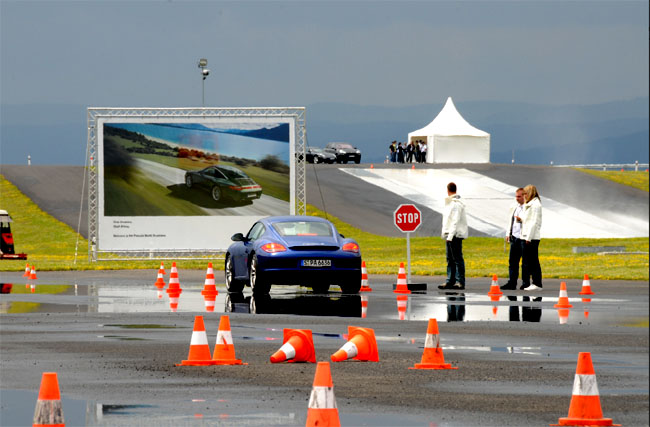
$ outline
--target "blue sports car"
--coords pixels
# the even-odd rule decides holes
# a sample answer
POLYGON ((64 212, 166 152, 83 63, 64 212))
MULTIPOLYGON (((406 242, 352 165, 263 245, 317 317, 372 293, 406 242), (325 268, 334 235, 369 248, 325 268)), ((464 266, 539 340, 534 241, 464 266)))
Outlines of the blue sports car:
POLYGON ((262 219, 256 222, 245 236, 241 233, 237 233, 230 238, 234 241, 227 250, 225 258, 225 271, 226 285, 229 292, 242 292, 245 285, 250 286, 255 294, 267 294, 272 284, 309 286, 317 293, 326 293, 331 284, 339 285, 343 293, 357 294, 361 285, 361 256, 358 243, 341 235, 332 223, 322 218, 307 216, 276 216, 262 219))

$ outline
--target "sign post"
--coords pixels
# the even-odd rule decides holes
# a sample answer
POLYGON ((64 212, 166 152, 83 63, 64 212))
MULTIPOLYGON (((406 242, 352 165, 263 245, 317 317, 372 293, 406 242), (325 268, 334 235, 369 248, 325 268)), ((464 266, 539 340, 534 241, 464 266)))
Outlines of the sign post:
POLYGON ((402 232, 406 233, 407 251, 407 285, 410 284, 411 269, 410 252, 410 234, 418 228, 421 224, 421 218, 422 216, 420 210, 415 205, 407 204, 401 204, 394 212, 394 224, 402 232))

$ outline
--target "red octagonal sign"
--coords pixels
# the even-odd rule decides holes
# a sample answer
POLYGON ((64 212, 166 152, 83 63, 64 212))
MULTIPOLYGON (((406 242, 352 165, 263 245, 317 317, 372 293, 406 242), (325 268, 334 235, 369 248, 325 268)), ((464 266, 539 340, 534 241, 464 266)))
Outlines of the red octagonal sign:
POLYGON ((421 213, 418 208, 414 205, 408 204, 402 204, 395 210, 394 215, 394 223, 398 229, 399 229, 403 232, 413 232, 420 226, 421 222, 421 213))

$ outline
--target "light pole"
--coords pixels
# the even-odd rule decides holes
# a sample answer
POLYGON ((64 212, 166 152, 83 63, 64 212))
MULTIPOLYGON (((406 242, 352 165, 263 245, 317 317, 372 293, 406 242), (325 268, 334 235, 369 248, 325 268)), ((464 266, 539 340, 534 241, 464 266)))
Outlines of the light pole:
POLYGON ((198 63, 198 67, 201 69, 202 81, 202 106, 205 107, 205 103, 204 90, 205 80, 209 74, 211 72, 206 67, 208 63, 207 59, 203 58, 201 58, 198 63))

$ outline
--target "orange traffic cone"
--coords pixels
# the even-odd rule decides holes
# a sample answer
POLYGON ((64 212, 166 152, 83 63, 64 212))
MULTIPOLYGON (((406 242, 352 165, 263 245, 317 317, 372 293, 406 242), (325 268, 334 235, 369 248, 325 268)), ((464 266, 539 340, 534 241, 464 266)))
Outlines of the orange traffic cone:
POLYGON ((566 287, 566 282, 561 282, 561 286, 559 294, 559 298, 558 302, 553 306, 556 308, 569 308, 574 307, 570 304, 569 300, 566 287))
POLYGON ((591 301, 591 299, 589 299, 583 298, 582 301, 584 305, 583 312, 585 320, 586 319, 588 319, 590 313, 589 312, 589 308, 588 306, 591 301))
POLYGON ((409 367, 409 369, 433 369, 437 370, 450 369, 458 369, 457 367, 453 367, 449 364, 444 362, 444 357, 442 348, 440 346, 439 334, 437 321, 434 317, 429 320, 425 342, 424 352, 420 363, 416 363, 413 367, 409 367))
POLYGON ((373 169, 374 168, 374 164, 371 164, 370 167, 370 169, 373 169))
POLYGON ((415 164, 413 164, 411 168, 411 169, 415 169, 415 164))
POLYGON ((164 262, 161 261, 160 267, 159 269, 162 273, 162 275, 165 275, 166 273, 164 267, 164 262))
POLYGON ((240 360, 235 358, 235 350, 230 326, 229 317, 228 315, 221 315, 220 322, 216 342, 215 348, 212 359, 214 365, 248 365, 240 360))
POLYGON ((29 280, 36 280, 38 279, 36 273, 36 271, 33 265, 31 268, 29 280))
POLYGON ((168 294, 170 301, 170 308, 173 313, 177 311, 179 297, 182 292, 180 285, 177 268, 174 261, 171 268, 170 277, 168 288, 166 291, 168 294))
POLYGON ((315 352, 311 330, 291 329, 284 328, 283 333, 283 344, 281 348, 273 354, 270 358, 271 363, 278 363, 286 361, 293 362, 305 362, 316 363, 315 352))
POLYGON ((31 269, 29 265, 30 264, 26 264, 25 271, 22 277, 29 277, 30 275, 31 269))
POLYGON ((163 278, 164 271, 162 268, 158 270, 157 279, 154 285, 158 290, 158 298, 162 298, 162 291, 166 285, 163 278))
POLYGON ((33 419, 33 427, 48 426, 57 426, 64 427, 65 425, 57 374, 56 372, 43 372, 38 398, 33 419))
POLYGON ((361 316, 362 318, 366 318, 367 316, 368 302, 369 300, 367 295, 362 295, 360 296, 361 302, 361 316))
POLYGON ((345 344, 336 352, 330 357, 333 362, 344 361, 351 358, 362 361, 379 362, 377 345, 373 329, 349 326, 348 329, 348 342, 345 344))
POLYGON ((503 295, 503 293, 500 288, 498 283, 498 279, 496 274, 494 274, 492 278, 492 280, 490 290, 487 294, 491 296, 494 295, 503 295))
POLYGON ((329 362, 318 362, 309 401, 309 405, 306 423, 306 427, 325 426, 336 427, 340 427, 340 423, 338 411, 334 394, 329 362))
POLYGON ((30 291, 31 293, 35 293, 36 286, 35 284, 31 284, 30 287, 30 291))
POLYGON ((361 281, 361 286, 360 291, 372 291, 368 284, 368 277, 367 272, 366 265, 365 261, 362 261, 361 272, 362 270, 361 281))
POLYGON ((558 424, 550 424, 553 426, 618 426, 618 424, 613 424, 612 418, 603 418, 603 414, 601 406, 595 373, 592 362, 591 355, 589 352, 579 352, 578 359, 568 417, 564 418, 559 418, 558 424))
POLYGON ((408 296, 406 295, 398 295, 396 299, 397 301, 397 307, 399 320, 405 320, 408 303, 408 296))
POLYGON ((210 350, 204 324, 203 317, 201 316, 195 316, 195 320, 191 340, 189 352, 187 360, 183 360, 180 364, 176 364, 176 366, 204 366, 213 364, 210 353, 210 350))
POLYGON ((209 262, 206 274, 203 291, 201 293, 204 297, 205 309, 209 312, 213 312, 215 307, 216 295, 218 295, 218 291, 216 290, 215 281, 212 263, 209 262))
POLYGON ((590 284, 590 280, 588 274, 584 274, 584 279, 582 285, 582 289, 579 293, 579 295, 593 295, 594 293, 591 289, 590 284))
POLYGON ((399 293, 410 294, 411 292, 408 288, 406 275, 404 265, 403 261, 402 263, 401 261, 398 273, 398 277, 397 281, 396 288, 393 293, 399 293))

